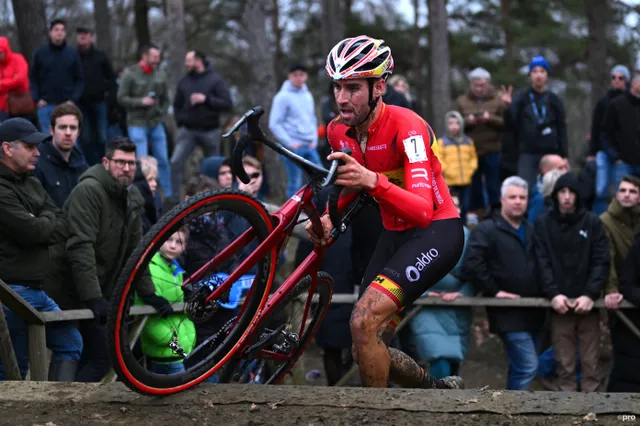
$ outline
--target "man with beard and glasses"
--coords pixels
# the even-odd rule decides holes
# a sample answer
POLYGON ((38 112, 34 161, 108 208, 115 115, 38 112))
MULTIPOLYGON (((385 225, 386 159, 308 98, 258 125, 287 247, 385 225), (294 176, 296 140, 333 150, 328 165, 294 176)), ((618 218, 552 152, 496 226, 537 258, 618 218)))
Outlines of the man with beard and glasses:
POLYGON ((61 208, 69 195, 78 182, 79 178, 89 167, 82 154, 75 144, 82 126, 83 117, 81 112, 75 105, 67 104, 62 104, 55 107, 51 114, 50 134, 54 135, 52 139, 43 141, 39 147, 40 154, 34 174, 40 181, 57 206, 61 208))
POLYGON ((232 100, 228 89, 222 77, 211 68, 203 53, 195 50, 187 53, 185 60, 187 73, 178 84, 173 105, 176 119, 179 129, 176 146, 171 159, 172 193, 176 199, 180 199, 180 192, 185 164, 188 157, 198 145, 202 147, 206 157, 221 155, 220 144, 220 114, 232 108, 232 100))
MULTIPOLYGON (((80 177, 80 181, 65 203, 64 210, 70 229, 70 235, 65 243, 54 248, 59 269, 49 284, 52 297, 63 307, 69 309, 88 308, 94 313, 94 319, 90 321, 80 321, 79 328, 85 343, 76 380, 83 382, 99 382, 111 367, 106 344, 106 330, 105 325, 108 306, 117 278, 125 263, 141 239, 142 233, 141 216, 143 212, 144 201, 138 189, 132 185, 136 168, 136 146, 129 138, 114 138, 107 143, 106 154, 101 163, 91 167, 80 177)), ((155 294, 155 288, 148 275, 138 282, 138 293, 145 304, 152 305, 159 312, 165 314, 171 312, 171 306, 167 300, 155 294)))

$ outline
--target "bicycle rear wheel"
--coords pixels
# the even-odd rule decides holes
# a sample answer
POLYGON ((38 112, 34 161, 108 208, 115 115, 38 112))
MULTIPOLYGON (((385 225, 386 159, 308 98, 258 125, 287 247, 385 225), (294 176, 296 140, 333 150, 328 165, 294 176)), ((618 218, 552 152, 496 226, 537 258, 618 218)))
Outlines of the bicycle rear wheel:
MULTIPOLYGON (((226 310, 231 302, 231 287, 243 280, 227 284, 228 288, 217 300, 206 301, 207 297, 224 283, 226 278, 264 241, 274 228, 268 213, 262 204, 246 193, 234 190, 205 192, 174 208, 148 232, 126 263, 112 295, 107 325, 109 350, 115 372, 128 387, 140 393, 152 395, 168 395, 191 388, 211 375, 231 357, 252 321, 267 300, 276 269, 276 248, 271 249, 254 267, 247 283, 248 293, 243 301, 234 299, 236 306, 233 311, 226 310), (185 302, 185 312, 175 312, 162 322, 157 315, 148 319, 162 330, 170 328, 172 334, 158 336, 157 330, 151 338, 156 346, 154 355, 145 346, 145 334, 147 325, 131 312, 132 305, 141 304, 136 295, 137 284, 148 277, 150 263, 159 261, 156 255, 162 245, 180 229, 189 230, 189 239, 184 248, 186 255, 197 256, 197 271, 185 278, 193 277, 195 281, 186 286, 173 288, 176 298, 172 303, 185 302), (169 360, 184 367, 181 372, 161 374, 154 372, 154 363, 159 358, 153 358, 159 351, 163 353, 162 361, 169 360), (203 275, 200 264, 205 265, 212 259, 221 260, 203 275), (131 344, 141 335, 141 345, 131 344), (213 250, 214 254, 206 255, 205 249, 213 250), (213 331, 211 324, 221 328, 213 331)), ((154 276, 154 283, 158 291, 158 280, 154 276)))
POLYGON ((264 349, 251 351, 250 346, 246 346, 243 355, 238 353, 221 369, 220 382, 226 383, 278 384, 283 381, 312 340, 328 310, 331 301, 333 280, 329 274, 321 271, 317 276, 316 286, 310 300, 309 293, 312 289, 312 278, 307 275, 295 286, 293 290, 272 309, 269 316, 259 318, 260 325, 256 332, 248 338, 246 343, 255 347, 260 346, 264 349), (305 324, 298 324, 307 304, 310 304, 307 314, 305 324))

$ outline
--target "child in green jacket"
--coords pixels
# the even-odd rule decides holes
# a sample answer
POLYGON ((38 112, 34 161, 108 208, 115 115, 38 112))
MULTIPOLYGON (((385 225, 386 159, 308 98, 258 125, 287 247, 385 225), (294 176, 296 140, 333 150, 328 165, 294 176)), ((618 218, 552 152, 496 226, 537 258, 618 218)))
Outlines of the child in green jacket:
MULTIPOLYGON (((163 318, 159 315, 153 315, 149 317, 141 335, 142 352, 147 356, 151 371, 160 374, 175 374, 185 371, 182 358, 172 350, 169 344, 174 340, 187 353, 191 352, 195 346, 196 338, 195 324, 182 313, 175 313, 163 318)), ((184 271, 175 259, 181 255, 187 245, 188 233, 187 228, 182 228, 172 235, 160 248, 151 261, 149 266, 151 277, 156 289, 156 294, 166 298, 171 304, 184 302, 184 294, 182 288, 184 271)), ((136 305, 144 304, 136 297, 136 305)))

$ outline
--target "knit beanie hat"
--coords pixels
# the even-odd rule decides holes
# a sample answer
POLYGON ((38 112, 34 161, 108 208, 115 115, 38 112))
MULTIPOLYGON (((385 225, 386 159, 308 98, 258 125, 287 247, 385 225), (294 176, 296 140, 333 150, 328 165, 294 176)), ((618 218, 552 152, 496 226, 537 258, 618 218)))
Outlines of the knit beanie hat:
POLYGON ((535 67, 539 66, 545 68, 548 74, 549 72, 550 74, 550 67, 548 63, 545 58, 541 55, 536 55, 531 61, 529 65, 529 74, 535 67))
POLYGON ((614 66, 611 71, 611 76, 615 75, 614 74, 614 73, 618 73, 622 74, 627 82, 631 81, 630 80, 630 73, 629 69, 625 66, 620 64, 615 66, 614 66))

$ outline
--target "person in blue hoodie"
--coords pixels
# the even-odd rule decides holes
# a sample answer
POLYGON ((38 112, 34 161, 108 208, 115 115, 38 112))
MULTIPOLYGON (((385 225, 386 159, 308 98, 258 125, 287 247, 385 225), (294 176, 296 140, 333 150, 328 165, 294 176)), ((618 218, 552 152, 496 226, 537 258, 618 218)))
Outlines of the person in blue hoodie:
MULTIPOLYGON (((318 127, 313 98, 307 87, 306 83, 308 76, 307 67, 297 62, 290 67, 287 81, 284 82, 280 90, 274 98, 269 118, 269 128, 279 142, 292 151, 310 161, 316 164, 322 164, 317 151, 318 136, 317 127, 318 127)), ((302 186, 302 172, 295 163, 283 158, 288 176, 287 197, 293 196, 302 186)))
POLYGON ((50 133, 53 135, 52 139, 46 140, 39 145, 40 156, 33 174, 42 184, 46 191, 58 207, 62 207, 67 198, 78 182, 80 177, 89 167, 76 143, 82 127, 83 116, 79 108, 71 104, 60 104, 51 113, 50 133))

